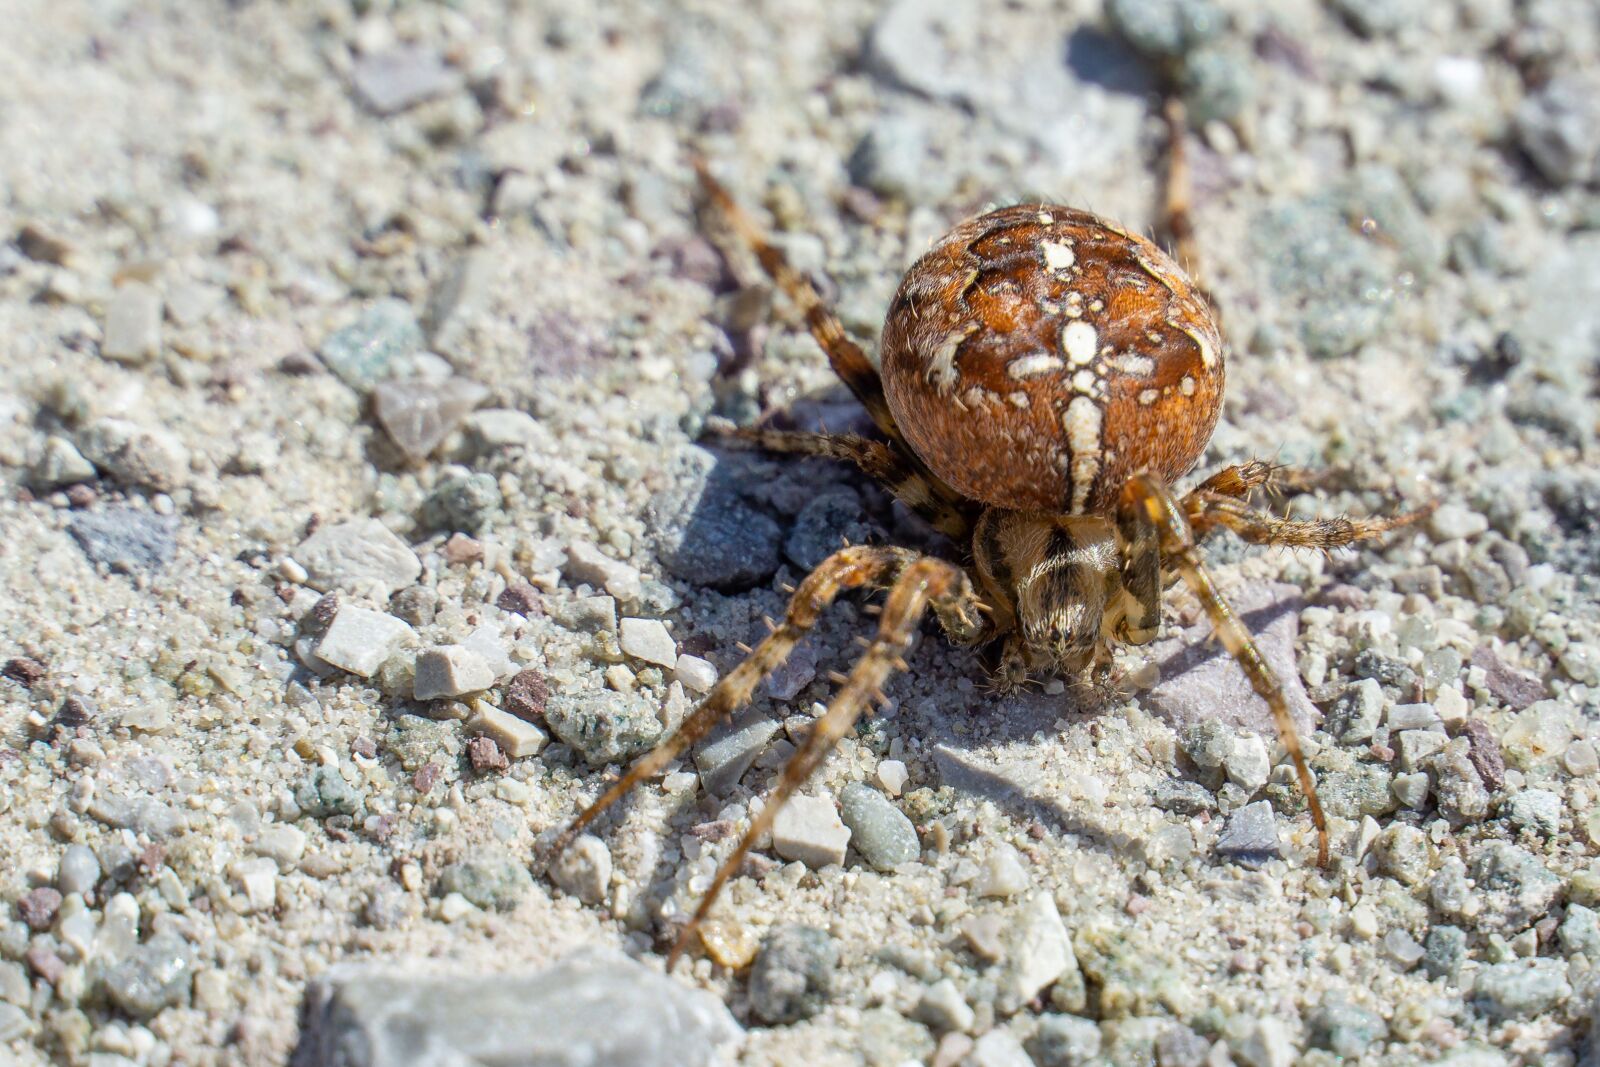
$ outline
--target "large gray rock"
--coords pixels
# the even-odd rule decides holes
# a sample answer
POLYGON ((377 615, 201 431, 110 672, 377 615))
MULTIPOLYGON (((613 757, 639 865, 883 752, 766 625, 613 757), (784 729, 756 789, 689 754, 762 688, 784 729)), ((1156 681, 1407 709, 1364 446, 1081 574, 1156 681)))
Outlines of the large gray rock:
POLYGON ((709 1065, 722 1062, 718 1051, 742 1032, 720 1001, 619 955, 596 952, 575 955, 539 972, 490 975, 419 976, 405 963, 338 965, 308 989, 301 1036, 292 1061, 294 1067, 548 1067, 631 1067, 636 1064, 709 1065))

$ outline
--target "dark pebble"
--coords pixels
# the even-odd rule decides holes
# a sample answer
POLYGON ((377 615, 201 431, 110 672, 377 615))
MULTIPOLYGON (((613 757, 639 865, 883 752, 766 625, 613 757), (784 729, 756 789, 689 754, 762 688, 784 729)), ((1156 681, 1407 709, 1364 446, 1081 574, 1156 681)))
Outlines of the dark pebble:
POLYGON ((1484 669, 1486 676, 1485 685, 1495 697, 1512 710, 1519 711, 1545 697, 1545 688, 1542 681, 1508 667, 1489 646, 1482 646, 1474 651, 1470 662, 1472 666, 1484 669))
POLYGON ((509 768, 509 761, 493 739, 485 736, 479 736, 468 742, 467 749, 468 756, 474 771, 479 773, 502 772, 509 768))
POLYGON ((129 507, 114 507, 101 510, 74 513, 68 524, 68 531, 91 561, 121 572, 158 571, 171 561, 176 551, 176 519, 129 507))
POLYGON ((18 901, 18 909, 20 916, 29 927, 37 931, 47 930, 51 925, 62 902, 62 895, 57 889, 50 887, 40 887, 29 892, 18 901))
POLYGON ((1498 791, 1503 787, 1505 779, 1505 764, 1499 743, 1490 727, 1480 719, 1469 719, 1463 726, 1463 734, 1468 738, 1470 745, 1468 756, 1489 791, 1498 791))
POLYGON ((41 663, 26 657, 14 657, 6 662, 0 670, 0 675, 30 689, 45 676, 46 669, 41 663))
POLYGON ((509 584, 499 595, 496 600, 496 606, 505 611, 527 617, 540 614, 540 595, 538 590, 525 580, 517 579, 509 584))
POLYGON ((540 672, 530 668, 520 672, 511 679, 506 688, 504 695, 505 710, 527 721, 536 722, 543 716, 549 695, 548 683, 540 672))
POLYGON ((800 925, 778 927, 767 935, 751 970, 749 992, 751 1012, 759 1019, 770 1024, 792 1023, 813 1015, 827 1002, 839 956, 838 946, 824 930, 800 925))

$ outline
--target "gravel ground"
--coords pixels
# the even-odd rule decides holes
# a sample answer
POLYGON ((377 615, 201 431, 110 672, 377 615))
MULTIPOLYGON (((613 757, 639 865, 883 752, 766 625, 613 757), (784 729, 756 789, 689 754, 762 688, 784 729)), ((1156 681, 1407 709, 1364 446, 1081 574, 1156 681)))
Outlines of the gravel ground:
POLYGON ((0 1058, 23 1064, 302 1064, 427 1062, 1047 1065, 1398 1062, 1559 1065, 1600 1062, 1600 448, 1600 17, 1589 0, 1284 0, 1076 0, 585 4, 318 0, 297 4, 2 0, 0 162, 0 1058), (726 264, 703 234, 686 158, 696 147, 869 340, 903 269, 936 234, 984 206, 1038 196, 1151 226, 1162 157, 1156 70, 1188 97, 1201 268, 1233 343, 1228 403, 1203 467, 1264 455, 1331 472, 1296 511, 1365 513, 1438 498, 1425 526, 1328 558, 1209 543, 1219 577, 1291 680, 1334 829, 1335 864, 1318 871, 1309 819, 1262 709, 1207 640, 1193 598, 1171 593, 1162 643, 1123 656, 1124 694, 1092 706, 1058 685, 1015 698, 990 695, 976 660, 927 629, 881 712, 848 737, 728 892, 704 953, 662 978, 662 952, 872 623, 861 600, 840 604, 734 726, 651 785, 545 877, 529 873, 534 846, 675 722, 784 605, 781 590, 846 537, 942 550, 934 534, 848 470, 697 445, 708 417, 847 428, 859 418, 791 310, 738 255, 726 264))

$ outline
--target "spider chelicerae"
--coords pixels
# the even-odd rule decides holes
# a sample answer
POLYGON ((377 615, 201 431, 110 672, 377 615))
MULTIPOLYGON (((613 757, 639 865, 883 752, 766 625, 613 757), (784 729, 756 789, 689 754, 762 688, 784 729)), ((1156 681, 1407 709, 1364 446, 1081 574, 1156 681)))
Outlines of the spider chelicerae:
MULTIPOLYGON (((848 546, 823 561, 794 590, 785 616, 667 737, 584 810, 544 849, 546 863, 639 782, 660 772, 744 704, 843 590, 887 589, 875 635, 714 877, 669 955, 670 967, 780 809, 881 693, 929 611, 952 641, 986 651, 997 689, 1015 688, 1037 674, 1104 679, 1116 644, 1148 644, 1159 632, 1161 591, 1180 578, 1192 589, 1219 639, 1266 703, 1297 773, 1318 837, 1318 865, 1328 862, 1328 830, 1282 686, 1212 579, 1196 544, 1207 532, 1227 528, 1249 543, 1329 550, 1414 522, 1431 507, 1387 518, 1294 520, 1251 508, 1252 494, 1294 484, 1304 476, 1260 460, 1227 467, 1180 496, 1172 486, 1193 468, 1209 442, 1221 409, 1226 349, 1208 297, 1151 241, 1086 212, 1050 204, 1023 204, 990 212, 957 225, 909 269, 892 302, 881 336, 881 375, 804 276, 796 272, 704 164, 695 164, 709 202, 802 314, 833 368, 866 409, 882 437, 757 429, 731 430, 732 436, 769 450, 852 462, 948 537, 960 550, 959 562, 894 546, 848 546)), ((1168 226, 1182 257, 1193 259, 1182 189, 1181 137, 1174 137, 1168 177, 1168 226)))

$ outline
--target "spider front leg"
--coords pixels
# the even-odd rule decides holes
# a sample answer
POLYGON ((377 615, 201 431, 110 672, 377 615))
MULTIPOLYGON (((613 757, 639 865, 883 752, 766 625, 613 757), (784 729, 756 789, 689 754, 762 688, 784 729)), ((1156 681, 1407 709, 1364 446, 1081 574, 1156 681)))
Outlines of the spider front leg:
POLYGON ((588 825, 643 780, 657 774, 749 700, 761 680, 781 665, 799 641, 843 589, 866 586, 890 586, 917 557, 916 552, 892 547, 857 546, 841 550, 823 561, 794 591, 784 619, 734 670, 718 683, 673 734, 635 762, 623 776, 568 824, 544 849, 536 866, 542 868, 554 860, 588 825))
POLYGON ((1141 526, 1155 531, 1163 564, 1177 571, 1199 599, 1219 640, 1242 668, 1256 693, 1267 703, 1281 739, 1290 754, 1318 834, 1318 866, 1328 865, 1328 833, 1326 820, 1281 683, 1256 646, 1251 635, 1218 590, 1195 545, 1195 532, 1183 506, 1165 484, 1147 474, 1132 477, 1122 493, 1121 512, 1124 525, 1141 526))
POLYGON ((769 830, 779 810, 813 772, 874 699, 883 699, 881 687, 893 669, 908 669, 903 657, 926 610, 931 607, 944 625, 971 636, 982 631, 977 598, 966 573, 955 564, 925 556, 906 566, 890 591, 882 611, 877 634, 820 719, 785 767, 779 782, 714 877, 689 921, 680 933, 666 961, 669 971, 712 909, 722 889, 741 865, 756 840, 769 830))

